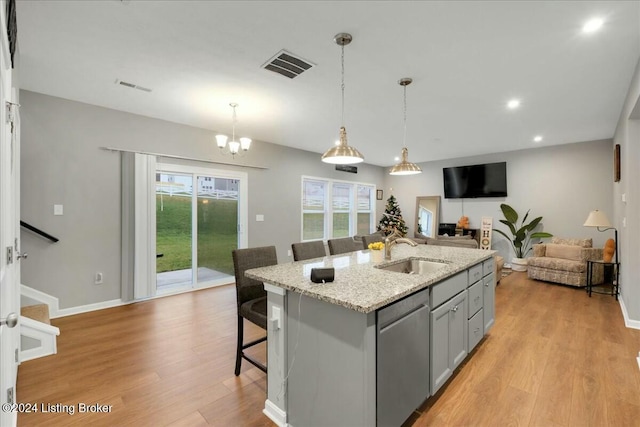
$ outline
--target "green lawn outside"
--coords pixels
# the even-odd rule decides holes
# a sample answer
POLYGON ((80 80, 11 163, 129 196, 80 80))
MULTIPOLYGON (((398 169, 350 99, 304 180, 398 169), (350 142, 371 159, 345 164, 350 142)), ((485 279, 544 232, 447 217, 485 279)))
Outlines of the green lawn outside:
MULTIPOLYGON (((205 267, 232 275, 234 273, 231 251, 237 248, 237 200, 198 199, 198 267, 205 267)), ((191 218, 191 197, 178 196, 156 195, 156 233, 157 252, 165 255, 157 259, 157 273, 191 268, 191 218), (163 208, 161 212, 161 203, 163 208)))

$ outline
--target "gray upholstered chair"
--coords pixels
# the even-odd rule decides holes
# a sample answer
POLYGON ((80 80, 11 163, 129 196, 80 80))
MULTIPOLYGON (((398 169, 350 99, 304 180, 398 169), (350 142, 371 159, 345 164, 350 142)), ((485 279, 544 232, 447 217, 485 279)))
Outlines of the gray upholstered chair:
POLYGON ((266 336, 245 344, 243 340, 244 318, 267 331, 267 298, 263 283, 259 281, 245 277, 245 271, 249 269, 274 265, 278 264, 275 246, 252 248, 232 250, 236 286, 238 327, 235 372, 236 377, 240 374, 241 362, 243 358, 266 373, 266 366, 249 356, 244 354, 243 350, 267 340, 266 336))
POLYGON ((307 242, 294 243, 291 245, 294 259, 294 261, 306 260, 309 259, 322 257, 326 256, 326 252, 323 241, 313 241, 307 242))
POLYGON ((363 249, 368 249, 368 245, 371 243, 378 242, 384 242, 384 236, 380 233, 372 233, 374 234, 366 235, 362 236, 363 249))
POLYGON ((346 238, 330 239, 328 240, 328 244, 330 255, 333 255, 347 253, 359 250, 362 250, 362 244, 360 241, 356 241, 351 237, 344 237, 346 238))

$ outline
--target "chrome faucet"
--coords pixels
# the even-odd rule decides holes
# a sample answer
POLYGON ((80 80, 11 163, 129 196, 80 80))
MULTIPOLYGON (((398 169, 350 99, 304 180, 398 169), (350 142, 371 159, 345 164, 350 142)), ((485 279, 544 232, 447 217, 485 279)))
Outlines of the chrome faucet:
POLYGON ((385 260, 391 260, 391 247, 399 243, 406 243, 414 247, 417 246, 416 242, 408 238, 401 237, 401 235, 398 231, 394 229, 394 232, 385 238, 385 260))

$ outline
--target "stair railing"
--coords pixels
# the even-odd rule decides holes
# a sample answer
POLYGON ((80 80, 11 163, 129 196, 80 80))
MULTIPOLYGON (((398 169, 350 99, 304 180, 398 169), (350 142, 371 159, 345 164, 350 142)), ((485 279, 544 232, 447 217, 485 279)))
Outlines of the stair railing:
POLYGON ((44 238, 49 240, 53 243, 55 243, 59 241, 59 239, 33 226, 21 220, 20 223, 21 227, 22 227, 44 238))

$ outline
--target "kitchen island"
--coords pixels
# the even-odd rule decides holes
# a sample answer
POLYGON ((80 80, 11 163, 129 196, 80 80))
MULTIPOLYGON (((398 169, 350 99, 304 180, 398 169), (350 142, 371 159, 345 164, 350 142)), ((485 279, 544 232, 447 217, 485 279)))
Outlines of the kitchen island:
POLYGON ((279 425, 306 426, 360 425, 365 426, 400 425, 421 402, 435 393, 493 324, 495 280, 492 251, 423 245, 395 245, 391 260, 373 263, 369 250, 249 270, 247 276, 264 282, 268 298, 268 389, 264 413, 279 425), (335 268, 334 282, 317 284, 310 281, 311 268, 335 268), (429 261, 427 270, 408 274, 391 270, 400 265, 410 265, 412 260, 429 261))

